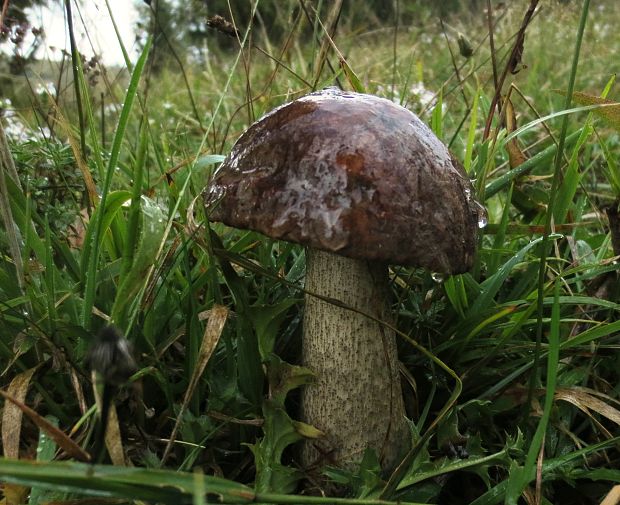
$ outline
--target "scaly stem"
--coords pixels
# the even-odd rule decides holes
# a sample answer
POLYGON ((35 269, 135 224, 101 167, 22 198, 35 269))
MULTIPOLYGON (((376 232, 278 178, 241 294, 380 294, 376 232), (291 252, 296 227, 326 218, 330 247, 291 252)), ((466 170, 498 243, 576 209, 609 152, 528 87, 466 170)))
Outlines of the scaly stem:
MULTIPOLYGON (((304 318, 303 359, 305 365, 316 373, 316 382, 306 388, 303 394, 302 405, 304 421, 313 425, 325 433, 324 440, 306 442, 301 459, 306 467, 322 466, 326 464, 348 467, 361 460, 367 447, 375 450, 385 471, 392 469, 407 449, 409 440, 399 376, 395 337, 393 331, 361 314, 307 295, 304 318)), ((339 300, 344 304, 381 320, 390 321, 387 266, 343 257, 330 253, 307 249, 306 289, 310 292, 339 300)))

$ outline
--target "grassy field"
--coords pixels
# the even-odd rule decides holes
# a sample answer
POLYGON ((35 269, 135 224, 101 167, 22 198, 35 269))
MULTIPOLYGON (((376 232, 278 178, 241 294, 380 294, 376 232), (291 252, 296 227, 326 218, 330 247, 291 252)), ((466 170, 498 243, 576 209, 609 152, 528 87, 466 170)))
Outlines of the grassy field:
POLYGON ((329 11, 320 22, 299 12, 280 41, 243 26, 232 49, 218 48, 213 30, 206 64, 170 61, 155 73, 149 58, 165 57, 147 44, 139 59, 118 70, 77 61, 77 87, 66 72, 71 63, 46 62, 13 83, 14 94, 0 97, 8 143, 0 137, 0 249, 0 364, 3 394, 1 479, 7 503, 42 503, 88 496, 168 503, 336 503, 337 499, 315 496, 311 471, 300 466, 295 443, 301 439, 298 417, 299 389, 309 378, 299 366, 305 261, 303 248, 208 221, 200 193, 239 135, 255 120, 278 105, 330 84, 387 97, 419 115, 461 160, 488 212, 488 224, 481 230, 478 256, 470 273, 442 278, 422 269, 391 267, 390 282, 397 322, 404 391, 413 449, 399 471, 384 476, 372 454, 366 455, 357 470, 324 469, 347 493, 342 503, 533 504, 599 504, 620 480, 620 378, 617 259, 620 254, 619 196, 620 115, 616 100, 620 14, 614 0, 543 2, 525 25, 530 1, 494 3, 492 42, 487 12, 464 10, 442 21, 421 7, 411 23, 363 29, 329 11), (108 432, 106 466, 84 463, 95 446, 96 405, 86 362, 94 335, 111 320, 131 342, 138 370, 118 392, 108 432), (525 35, 522 51, 509 61, 520 32, 525 35))

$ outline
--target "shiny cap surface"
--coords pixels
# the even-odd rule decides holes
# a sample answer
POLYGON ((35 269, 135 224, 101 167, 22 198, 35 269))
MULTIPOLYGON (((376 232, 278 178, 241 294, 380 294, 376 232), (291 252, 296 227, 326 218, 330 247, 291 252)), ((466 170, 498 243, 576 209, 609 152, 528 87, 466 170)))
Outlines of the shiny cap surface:
POLYGON ((464 171, 445 146, 418 117, 406 109, 383 98, 329 88, 286 104, 269 113, 248 128, 238 140, 214 176, 204 195, 211 221, 220 221, 232 227, 255 230, 268 236, 355 258, 422 267, 445 273, 461 273, 471 268, 477 243, 478 224, 483 208, 474 200, 472 186, 464 171))

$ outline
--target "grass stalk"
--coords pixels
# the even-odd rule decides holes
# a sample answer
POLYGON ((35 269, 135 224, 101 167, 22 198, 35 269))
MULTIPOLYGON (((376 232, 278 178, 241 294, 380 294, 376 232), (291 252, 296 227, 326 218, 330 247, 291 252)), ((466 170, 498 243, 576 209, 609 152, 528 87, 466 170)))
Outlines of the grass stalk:
MULTIPOLYGON (((538 364, 540 357, 543 327, 545 288, 545 281, 547 274, 547 258, 550 236, 552 232, 554 209, 557 194, 562 175, 562 168, 568 128, 568 115, 563 117, 555 158, 553 176, 545 218, 545 226, 540 249, 539 272, 538 270, 536 345, 534 355, 534 369, 529 381, 528 400, 525 405, 528 410, 527 418, 532 405, 533 391, 539 381, 540 372, 538 364)), ((571 106, 582 42, 589 10, 590 0, 583 0, 580 22, 578 27, 564 109, 568 110, 571 106)))
POLYGON ((145 65, 151 43, 149 39, 134 69, 115 133, 102 191, 99 209, 94 225, 94 232, 92 236, 90 255, 87 259, 87 271, 84 290, 84 298, 82 314, 82 323, 85 328, 90 329, 96 290, 98 284, 97 273, 103 229, 104 215, 107 199, 111 185, 112 177, 115 172, 130 114, 134 100, 137 94, 141 75, 145 65))

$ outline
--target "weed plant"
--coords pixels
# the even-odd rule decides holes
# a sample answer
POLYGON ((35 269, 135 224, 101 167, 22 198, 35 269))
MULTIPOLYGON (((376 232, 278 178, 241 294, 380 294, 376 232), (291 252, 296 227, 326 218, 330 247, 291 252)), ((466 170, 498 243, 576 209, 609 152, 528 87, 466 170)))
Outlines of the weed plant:
POLYGON ((27 125, 30 138, 0 137, 2 227, 0 231, 0 364, 3 390, 1 479, 6 499, 34 504, 86 495, 167 503, 334 503, 338 500, 307 494, 309 471, 299 466, 294 445, 304 434, 296 422, 299 387, 311 379, 299 365, 305 252, 301 247, 210 222, 200 196, 212 173, 241 132, 258 117, 282 103, 329 84, 385 96, 419 114, 461 159, 489 213, 475 266, 471 273, 444 278, 422 270, 394 266, 390 273, 413 450, 393 475, 381 475, 375 455, 365 454, 357 471, 326 469, 327 476, 349 491, 342 503, 563 504, 598 504, 620 478, 620 381, 617 259, 620 253, 617 218, 620 190, 616 56, 620 16, 614 0, 540 3, 528 24, 523 21, 534 2, 491 3, 493 12, 463 10, 441 22, 431 12, 420 8, 408 25, 386 20, 383 26, 363 33, 351 20, 338 18, 338 1, 321 20, 300 9, 280 39, 261 37, 260 30, 239 26, 234 48, 218 49, 214 30, 205 64, 169 59, 156 74, 150 67, 150 43, 123 69, 101 69, 101 82, 94 88, 77 52, 62 64, 47 62, 56 73, 74 64, 76 80, 48 94, 31 93, 32 109, 3 107, 7 119, 27 125), (90 375, 84 363, 95 334, 111 320, 130 340, 139 370, 119 392, 108 434, 109 463, 134 467, 86 464, 96 417, 90 375))

